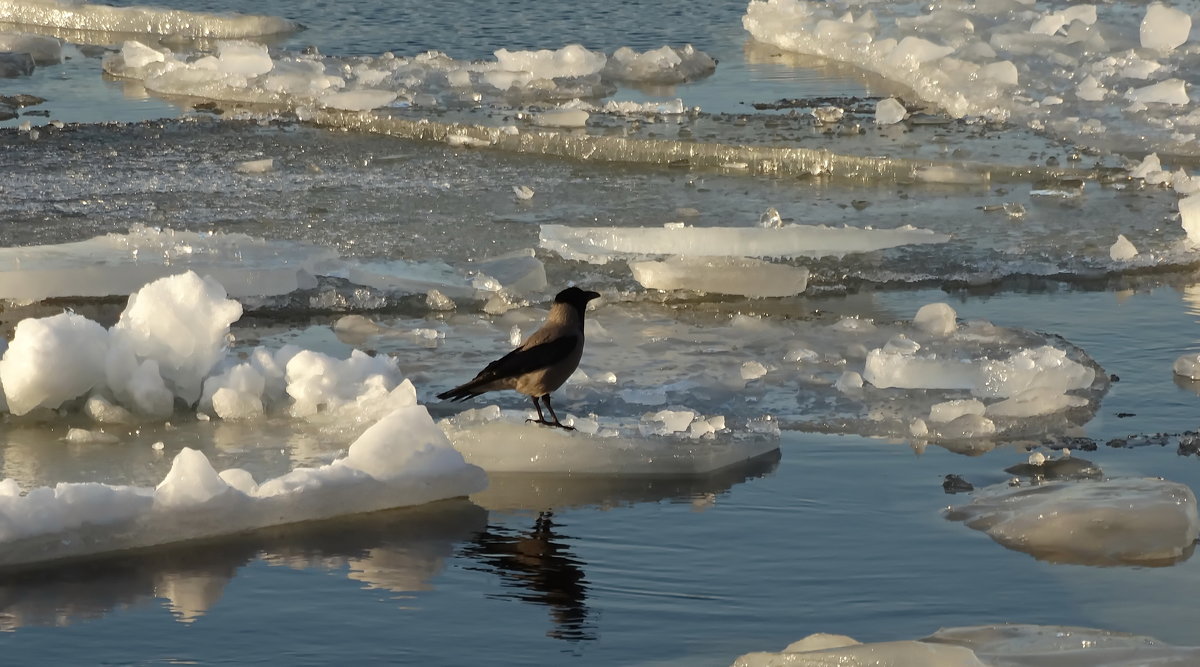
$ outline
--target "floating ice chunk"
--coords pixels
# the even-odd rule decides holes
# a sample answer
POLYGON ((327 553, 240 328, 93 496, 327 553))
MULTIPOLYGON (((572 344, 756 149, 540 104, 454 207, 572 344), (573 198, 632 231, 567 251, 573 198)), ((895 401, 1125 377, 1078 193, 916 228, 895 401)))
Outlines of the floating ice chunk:
POLYGON ((756 361, 747 361, 742 364, 740 372, 742 379, 747 381, 754 380, 761 378, 769 372, 768 368, 761 363, 756 361))
POLYGON ((331 90, 321 93, 317 99, 320 105, 328 108, 345 111, 366 111, 387 106, 397 99, 397 93, 391 91, 368 89, 364 88, 352 90, 331 90))
POLYGON ((823 667, 829 665, 920 665, 924 667, 984 667, 985 663, 981 662, 971 650, 963 647, 917 641, 897 641, 860 644, 856 642, 846 644, 835 640, 832 647, 809 648, 809 643, 802 640, 797 651, 789 647, 780 653, 758 652, 744 654, 734 661, 733 667, 779 667, 785 665, 800 667, 823 667))
POLYGON ((1135 167, 1130 172, 1130 177, 1137 179, 1145 179, 1152 174, 1163 171, 1160 159, 1157 153, 1150 153, 1135 167))
POLYGON ((533 116, 533 123, 544 127, 559 128, 578 128, 585 127, 590 114, 580 109, 563 109, 538 113, 533 116))
POLYGON ((1051 36, 1057 34, 1068 22, 1066 17, 1063 12, 1052 12, 1042 16, 1034 22, 1030 28, 1030 32, 1034 34, 1051 36))
POLYGON ((490 407, 467 411, 438 423, 466 460, 491 472, 560 472, 608 474, 705 474, 774 451, 778 446, 779 431, 758 427, 741 430, 728 429, 723 418, 704 419, 691 410, 666 410, 649 414, 641 421, 591 417, 599 423, 594 435, 579 430, 574 432, 525 423, 525 413, 503 411, 490 407), (503 448, 496 447, 497 442, 506 443, 503 448))
MULTIPOLYGON (((476 296, 476 289, 472 287, 468 278, 452 267, 442 262, 410 262, 402 260, 391 260, 378 262, 356 263, 347 262, 347 275, 352 282, 384 290, 428 295, 431 290, 448 299, 468 299, 476 296)), ((435 301, 443 305, 438 310, 453 308, 453 301, 447 304, 439 299, 435 301)))
POLYGON ((528 186, 524 185, 516 185, 511 187, 516 199, 522 201, 526 201, 532 199, 536 192, 528 186))
POLYGON ((996 62, 983 66, 980 70, 981 75, 998 83, 1010 86, 1015 86, 1019 84, 1019 73, 1015 64, 1010 61, 1006 60, 996 62))
POLYGON ((363 472, 380 481, 393 481, 405 478, 416 479, 449 475, 466 466, 463 456, 454 449, 444 433, 434 422, 424 406, 415 404, 415 398, 412 404, 398 408, 368 428, 349 448, 343 464, 363 472))
POLYGON ((862 376, 858 372, 852 371, 844 371, 835 384, 835 388, 842 393, 853 393, 862 389, 864 381, 862 376))
POLYGON ((235 167, 235 172, 246 174, 254 174, 271 172, 274 168, 274 160, 271 158, 254 160, 239 162, 235 167))
POLYGON ((105 382, 104 362, 108 347, 108 335, 102 326, 80 315, 66 312, 47 318, 22 320, 16 326, 13 340, 0 359, 0 383, 11 414, 22 415, 38 407, 57 408, 66 401, 82 395, 105 382))
POLYGON ((1084 79, 1076 88, 1076 95, 1081 99, 1087 101, 1102 101, 1109 90, 1103 86, 1098 79, 1091 75, 1087 75, 1084 79))
POLYGON ((711 74, 716 68, 717 62, 705 53, 694 48, 691 43, 679 48, 667 46, 639 53, 631 48, 625 47, 618 48, 608 60, 602 74, 607 79, 653 84, 672 84, 695 80, 711 74))
POLYGON ((489 292, 497 292, 504 290, 516 294, 526 294, 540 292, 547 288, 547 281, 544 263, 535 257, 535 250, 527 248, 484 260, 475 263, 475 275, 471 282, 475 288, 489 292))
POLYGON ((209 377, 204 382, 200 408, 203 409, 210 406, 215 414, 223 419, 245 419, 259 417, 265 412, 263 399, 266 388, 266 377, 250 362, 235 365, 223 373, 209 377))
POLYGON ((738 658, 734 667, 751 667, 851 665, 921 665, 925 667, 982 667, 988 665, 1036 666, 1077 664, 1104 667, 1157 664, 1191 664, 1200 659, 1200 647, 1174 647, 1151 637, 1083 627, 1005 624, 1001 625, 943 628, 928 637, 913 641, 897 641, 862 644, 852 638, 840 635, 811 635, 790 645, 779 653, 749 653, 738 658))
POLYGON ((456 309, 456 304, 451 298, 436 289, 431 289, 426 294, 426 304, 431 310, 438 311, 448 311, 456 309))
POLYGON ((70 428, 65 438, 66 441, 77 444, 111 444, 120 441, 117 436, 97 430, 91 430, 79 428, 70 428))
POLYGON ((897 64, 901 66, 924 63, 942 58, 954 52, 954 47, 939 45, 924 39, 910 35, 902 38, 891 53, 889 58, 893 64, 897 64))
POLYGON ((1173 78, 1146 86, 1129 90, 1125 95, 1126 99, 1143 104, 1158 103, 1176 105, 1188 105, 1190 100, 1185 87, 1185 82, 1181 79, 1173 78))
POLYGON ((0 31, 0 52, 28 54, 36 66, 57 64, 62 61, 62 42, 55 38, 46 36, 17 32, 0 31))
POLYGON ((952 307, 945 303, 932 303, 921 307, 917 312, 912 321, 913 326, 919 330, 933 336, 943 337, 954 333, 957 329, 957 313, 952 307))
POLYGON ((779 229, 784 227, 784 223, 781 216, 775 207, 770 207, 759 217, 759 226, 768 229, 779 229))
MULTIPOLYGON (((35 69, 35 64, 31 55, 24 53, 18 53, 0 52, 0 78, 14 78, 31 76, 35 69)), ((32 134, 30 121, 23 121, 18 127, 20 131, 29 133, 32 139, 38 138, 32 134)))
POLYGON ((1087 406, 1090 402, 1085 398, 1064 393, 1052 388, 1034 388, 987 406, 987 414, 992 417, 1025 418, 1051 414, 1067 409, 1087 406))
POLYGON ((662 260, 630 261, 629 266, 635 279, 645 288, 665 291, 688 290, 708 293, 741 295, 751 297, 784 297, 802 293, 807 288, 809 269, 771 263, 753 258, 723 258, 672 256, 662 260))
POLYGON ((936 404, 931 406, 928 421, 938 423, 950 422, 964 415, 977 415, 981 416, 985 414, 985 406, 982 402, 975 399, 957 399, 936 404))
POLYGON ((907 112, 903 104, 894 98, 887 98, 877 103, 875 113, 875 122, 879 125, 891 125, 899 122, 905 118, 907 112))
POLYGON ((1123 235, 1119 234, 1115 243, 1110 247, 1109 252, 1110 258, 1114 261, 1128 261, 1136 257, 1138 254, 1136 247, 1123 235))
POLYGON ((189 269, 216 279, 232 297, 286 294, 299 288, 315 286, 313 276, 338 255, 332 250, 301 243, 263 240, 237 233, 200 233, 135 226, 126 234, 109 234, 76 243, 0 248, 0 299, 37 300, 54 297, 77 296, 85 297, 130 294, 151 281, 189 269))
POLYGON ((154 360, 175 394, 191 405, 200 398, 203 379, 225 353, 230 324, 241 317, 243 307, 237 302, 226 298, 225 289, 212 278, 203 278, 192 271, 154 281, 130 296, 126 307, 111 332, 115 344, 126 343, 140 360, 154 360))
POLYGON ((1032 487, 995 486, 978 492, 970 504, 947 510, 946 517, 985 532, 1000 544, 1044 560, 1095 565, 1142 564, 1171 562, 1185 555, 1200 533, 1195 496, 1186 485, 1152 478, 1069 483, 1050 482, 1032 487))
POLYGON ((687 255, 717 257, 781 257, 841 255, 854 252, 866 252, 910 244, 944 243, 951 239, 949 235, 907 226, 891 229, 864 229, 849 227, 836 228, 820 226, 788 225, 779 229, 721 227, 705 228, 688 227, 670 228, 572 227, 560 225, 541 225, 541 247, 554 251, 564 258, 604 264, 615 255, 687 255))
POLYGON ((1200 245, 1200 194, 1194 194, 1180 199, 1178 203, 1178 207, 1181 215, 1181 223, 1189 242, 1193 245, 1200 245))
POLYGON ((1190 353, 1180 356, 1173 364, 1172 369, 1174 374, 1194 380, 1200 380, 1200 353, 1190 353))
POLYGON ((982 364, 980 384, 973 390, 976 395, 987 397, 1012 397, 1034 389, 1047 390, 1058 394, 1089 387, 1095 379, 1095 369, 1085 366, 1067 358, 1065 351, 1048 345, 1037 348, 1025 348, 1005 360, 986 361, 982 364))
POLYGON ((569 77, 581 77, 600 73, 608 60, 605 54, 591 51, 578 44, 571 44, 557 50, 511 51, 504 49, 497 50, 494 54, 500 69, 513 72, 527 72, 537 79, 551 79, 569 77))
POLYGON ((1139 30, 1140 42, 1143 48, 1158 50, 1162 52, 1171 51, 1184 44, 1188 39, 1192 24, 1192 17, 1187 13, 1159 2, 1153 2, 1148 5, 1139 30))
POLYGON ((916 180, 923 182, 966 185, 987 183, 991 180, 988 173, 947 165, 939 165, 937 166, 920 166, 913 170, 913 175, 916 180))

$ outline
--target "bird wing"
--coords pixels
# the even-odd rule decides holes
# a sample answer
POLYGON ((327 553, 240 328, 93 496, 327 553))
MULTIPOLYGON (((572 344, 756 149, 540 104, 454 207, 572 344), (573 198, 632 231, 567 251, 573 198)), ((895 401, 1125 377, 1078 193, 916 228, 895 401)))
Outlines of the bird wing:
POLYGON ((481 381, 488 382, 505 378, 516 377, 554 365, 569 356, 578 343, 579 337, 575 335, 567 335, 536 345, 516 349, 485 367, 472 382, 481 381))

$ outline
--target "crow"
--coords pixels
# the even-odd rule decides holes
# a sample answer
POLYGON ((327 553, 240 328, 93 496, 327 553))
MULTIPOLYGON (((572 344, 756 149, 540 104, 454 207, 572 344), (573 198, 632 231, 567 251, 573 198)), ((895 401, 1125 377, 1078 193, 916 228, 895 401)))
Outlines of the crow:
POLYGON ((437 395, 439 399, 461 401, 489 391, 512 389, 531 397, 538 415, 536 423, 572 430, 572 427, 561 424, 551 405, 550 393, 557 389, 574 373, 581 359, 584 343, 584 314, 588 302, 601 296, 596 292, 583 290, 573 286, 558 292, 544 324, 516 349, 488 365, 469 382, 437 395), (544 403, 554 421, 546 421, 538 399, 544 403))

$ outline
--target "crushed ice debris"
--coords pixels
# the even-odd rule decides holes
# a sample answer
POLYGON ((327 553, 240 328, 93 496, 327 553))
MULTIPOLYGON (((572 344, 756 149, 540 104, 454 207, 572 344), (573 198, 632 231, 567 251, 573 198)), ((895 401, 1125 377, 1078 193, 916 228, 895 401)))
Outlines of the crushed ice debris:
POLYGON ((774 451, 778 446, 778 432, 752 425, 736 429, 721 415, 705 417, 694 411, 666 409, 644 415, 639 419, 569 415, 562 421, 578 429, 572 432, 526 424, 526 411, 503 411, 496 405, 461 412, 438 423, 467 461, 492 472, 569 472, 578 474, 653 473, 695 474, 708 473, 774 451), (498 440, 507 444, 503 449, 494 446, 498 440))
POLYGON ((1032 667, 1036 665, 1061 664, 1077 660, 1082 664, 1110 667, 1147 663, 1190 664, 1200 660, 1200 647, 1177 647, 1150 637, 1106 630, 1069 626, 1005 624, 943 628, 922 639, 862 643, 848 636, 819 633, 808 636, 789 645, 780 652, 756 652, 743 655, 734 661, 733 667, 773 667, 777 665, 949 665, 978 667, 998 664, 1032 667))
POLYGON ((1092 565, 1138 565, 1173 562, 1185 556, 1200 533, 1195 497, 1189 486, 1156 478, 1125 478, 1100 481, 1050 482, 1030 487, 992 486, 977 492, 969 504, 946 510, 945 517, 982 531, 1007 548, 1025 552, 1041 560, 1092 565))
POLYGON ((73 557, 243 532, 264 527, 419 504, 470 494, 486 487, 484 471, 465 462, 421 406, 410 404, 383 416, 351 444, 345 456, 318 468, 298 467, 283 475, 257 484, 248 472, 236 468, 217 473, 203 452, 183 447, 162 482, 153 488, 84 482, 22 490, 14 479, 0 481, 0 543, 5 544, 0 564, 11 565, 73 557))

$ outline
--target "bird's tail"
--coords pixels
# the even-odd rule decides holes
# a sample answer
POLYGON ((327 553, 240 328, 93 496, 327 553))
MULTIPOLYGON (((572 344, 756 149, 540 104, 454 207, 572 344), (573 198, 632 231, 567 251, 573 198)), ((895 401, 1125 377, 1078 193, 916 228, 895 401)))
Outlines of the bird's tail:
POLYGON ((463 401, 478 395, 483 392, 477 391, 474 382, 469 382, 447 391, 437 394, 437 398, 441 400, 463 401))

